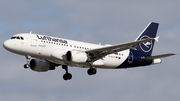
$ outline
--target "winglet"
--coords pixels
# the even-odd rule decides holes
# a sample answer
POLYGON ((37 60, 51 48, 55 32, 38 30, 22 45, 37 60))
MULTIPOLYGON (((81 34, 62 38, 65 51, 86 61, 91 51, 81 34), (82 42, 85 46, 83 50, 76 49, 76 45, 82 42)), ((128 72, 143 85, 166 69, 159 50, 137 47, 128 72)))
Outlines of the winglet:
POLYGON ((160 36, 159 36, 155 38, 154 38, 157 43, 158 41, 158 40, 160 36))

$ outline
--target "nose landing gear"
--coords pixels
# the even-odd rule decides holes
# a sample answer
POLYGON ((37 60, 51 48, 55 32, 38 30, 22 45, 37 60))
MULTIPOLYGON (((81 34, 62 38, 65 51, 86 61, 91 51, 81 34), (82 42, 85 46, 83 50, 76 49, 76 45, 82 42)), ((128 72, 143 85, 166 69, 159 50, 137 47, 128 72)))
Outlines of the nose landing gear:
POLYGON ((25 69, 29 68, 29 62, 31 58, 31 56, 25 56, 26 58, 27 63, 25 65, 24 63, 24 67, 25 69))

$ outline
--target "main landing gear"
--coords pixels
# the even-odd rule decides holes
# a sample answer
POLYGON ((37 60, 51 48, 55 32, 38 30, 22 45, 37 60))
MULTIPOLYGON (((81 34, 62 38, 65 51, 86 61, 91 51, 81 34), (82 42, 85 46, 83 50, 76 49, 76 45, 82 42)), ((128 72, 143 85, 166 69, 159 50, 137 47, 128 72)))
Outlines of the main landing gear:
POLYGON ((27 63, 25 65, 24 63, 24 67, 25 69, 29 68, 29 62, 31 58, 31 56, 25 56, 26 58, 27 63))
MULTIPOLYGON (((66 72, 63 76, 64 81, 65 80, 69 80, 72 79, 72 74, 68 72, 68 66, 66 65, 62 65, 62 67, 66 72)), ((91 64, 90 62, 91 67, 87 70, 87 73, 90 75, 95 75, 97 72, 96 68, 93 68, 92 62, 91 64)))
POLYGON ((90 75, 95 75, 97 71, 96 72, 96 68, 90 67, 92 68, 88 69, 87 73, 90 75))
POLYGON ((92 66, 88 69, 87 73, 90 75, 95 75, 97 71, 95 67, 94 69, 93 66, 92 62, 90 62, 90 66, 92 66))
MULTIPOLYGON (((65 80, 69 80, 72 79, 72 74, 68 72, 68 66, 66 65, 62 65, 62 67, 66 72, 63 76, 64 81, 65 80)), ((88 69, 87 73, 90 75, 95 75, 97 71, 95 67, 94 69, 92 66, 88 69)))
POLYGON ((63 79, 66 80, 70 80, 72 78, 72 74, 68 72, 68 68, 67 65, 63 65, 62 68, 67 72, 63 75, 63 79))

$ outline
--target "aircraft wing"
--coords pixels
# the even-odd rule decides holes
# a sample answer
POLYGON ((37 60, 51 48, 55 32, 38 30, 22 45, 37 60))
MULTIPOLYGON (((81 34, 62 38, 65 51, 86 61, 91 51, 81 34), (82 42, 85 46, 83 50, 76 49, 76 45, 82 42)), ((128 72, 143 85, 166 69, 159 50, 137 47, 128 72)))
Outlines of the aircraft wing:
POLYGON ((96 60, 100 59, 109 54, 116 54, 118 52, 123 51, 128 49, 132 49, 136 50, 136 47, 139 47, 140 44, 146 42, 154 40, 156 40, 156 38, 149 38, 145 39, 136 41, 123 44, 122 44, 111 46, 104 47, 90 50, 86 51, 86 52, 88 55, 92 60, 92 61, 96 61, 96 60))
POLYGON ((158 55, 149 57, 141 58, 144 60, 151 60, 159 58, 162 58, 174 55, 177 55, 173 53, 169 53, 169 54, 158 55))

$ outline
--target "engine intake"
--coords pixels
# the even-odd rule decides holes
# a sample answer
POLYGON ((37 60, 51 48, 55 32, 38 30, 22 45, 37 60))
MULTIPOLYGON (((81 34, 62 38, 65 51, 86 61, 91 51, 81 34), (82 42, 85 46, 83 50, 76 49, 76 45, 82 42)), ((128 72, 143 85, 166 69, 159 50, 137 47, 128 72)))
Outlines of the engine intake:
POLYGON ((69 51, 66 53, 66 57, 67 61, 78 63, 83 63, 87 61, 88 59, 87 54, 85 52, 77 51, 69 51))
POLYGON ((30 66, 31 70, 39 72, 45 72, 49 70, 54 70, 55 68, 55 66, 51 65, 48 61, 40 59, 32 59, 30 62, 30 66))

